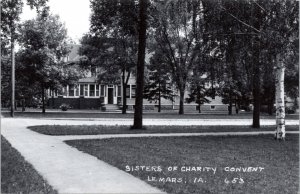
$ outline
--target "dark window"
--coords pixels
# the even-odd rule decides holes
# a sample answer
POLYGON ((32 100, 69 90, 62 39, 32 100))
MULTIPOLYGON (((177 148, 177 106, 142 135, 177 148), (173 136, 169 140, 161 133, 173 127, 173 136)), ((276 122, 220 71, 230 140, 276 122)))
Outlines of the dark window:
POLYGON ((105 96, 105 85, 101 85, 101 96, 105 96))
POLYGON ((127 85, 126 88, 126 98, 130 98, 130 85, 127 85))
POLYGON ((69 91, 68 95, 70 96, 74 96, 74 85, 69 85, 69 91))
POLYGON ((99 96, 99 85, 95 85, 96 89, 96 96, 99 96))
POLYGON ((89 96, 95 96, 95 85, 94 84, 90 84, 89 96))
POLYGON ((121 92, 122 94, 121 87, 121 86, 116 87, 119 89, 117 89, 118 97, 121 97, 121 92))
POLYGON ((132 85, 131 88, 131 98, 135 98, 136 92, 136 85, 132 85))
POLYGON ((80 96, 83 96, 84 94, 84 85, 80 85, 80 96))

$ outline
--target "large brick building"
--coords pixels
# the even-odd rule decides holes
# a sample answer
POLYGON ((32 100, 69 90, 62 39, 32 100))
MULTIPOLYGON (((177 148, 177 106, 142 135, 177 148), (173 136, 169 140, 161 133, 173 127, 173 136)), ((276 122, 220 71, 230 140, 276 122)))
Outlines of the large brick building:
MULTIPOLYGON (((103 84, 99 83, 95 75, 94 76, 90 71, 85 78, 79 79, 76 84, 68 85, 60 91, 48 91, 48 102, 49 108, 59 108, 62 104, 66 104, 75 109, 97 109, 101 110, 116 109, 122 107, 122 85, 114 84, 103 84)), ((201 106, 201 111, 206 112, 224 112, 228 111, 228 105, 222 103, 222 99, 217 96, 213 99, 209 97, 210 103, 206 103, 201 106)), ((134 109, 136 88, 135 77, 131 76, 129 79, 127 89, 126 87, 127 108, 130 110, 134 109)), ((179 96, 176 96, 173 102, 171 100, 161 99, 161 104, 162 110, 174 110, 179 109, 179 96)), ((80 45, 74 45, 72 50, 69 55, 66 59, 67 62, 74 62, 79 59, 77 52, 80 45)), ((155 110, 158 104, 153 102, 152 103, 144 99, 144 109, 149 110, 155 110)), ((198 111, 197 103, 185 103, 184 107, 186 111, 198 111)), ((184 97, 187 97, 189 92, 188 86, 184 97)), ((178 91, 174 91, 175 95, 178 91)))

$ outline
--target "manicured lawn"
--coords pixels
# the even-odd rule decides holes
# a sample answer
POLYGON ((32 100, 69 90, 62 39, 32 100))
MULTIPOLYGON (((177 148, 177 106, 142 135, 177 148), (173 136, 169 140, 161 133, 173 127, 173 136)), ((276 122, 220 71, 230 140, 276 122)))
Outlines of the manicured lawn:
POLYGON ((144 138, 121 138, 97 140, 79 140, 67 141, 67 144, 73 146, 82 151, 90 154, 122 170, 127 171, 137 177, 152 185, 170 193, 195 193, 199 194, 208 193, 251 193, 255 194, 260 193, 276 193, 280 194, 287 193, 297 193, 299 184, 299 135, 290 135, 286 141, 275 141, 272 135, 260 135, 258 136, 191 137, 166 137, 144 138), (242 168, 240 172, 228 172, 226 167, 232 170, 240 167, 258 167, 256 172, 243 172, 242 168), (197 172, 193 171, 186 172, 187 167, 200 167, 197 172), (178 166, 177 170, 167 171, 168 167, 173 167, 178 166), (136 166, 150 166, 142 171, 142 167, 136 168, 136 166), (210 167, 209 171, 202 171, 204 167, 210 167), (212 168, 217 168, 214 174, 212 168))
MULTIPOLYGON (((94 118, 132 118, 133 120, 134 114, 132 113, 125 114, 117 113, 108 113, 99 111, 98 113, 93 112, 85 113, 85 111, 87 110, 82 110, 84 113, 67 111, 55 112, 50 112, 50 110, 42 115, 41 110, 38 112, 15 112, 15 117, 20 118, 89 118, 87 119, 94 118)), ((226 119, 252 119, 252 113, 243 113, 239 114, 229 115, 225 112, 224 114, 200 114, 195 112, 191 114, 187 112, 183 115, 179 115, 177 110, 173 112, 163 112, 159 113, 155 112, 145 112, 143 116, 145 118, 169 119, 226 119)), ((261 112, 261 119, 275 119, 275 115, 270 116, 270 115, 261 112)), ((287 120, 292 119, 299 119, 299 115, 288 115, 287 113, 286 118, 287 120)), ((10 117, 10 112, 2 112, 2 117, 10 117)))
MULTIPOLYGON (((28 127, 32 130, 43 134, 50 135, 86 135, 109 134, 125 134, 148 133, 189 133, 212 132, 231 132, 242 131, 240 132, 247 131, 274 131, 276 126, 263 126, 259 129, 255 129, 248 126, 147 126, 147 130, 130 130, 128 126, 108 126, 90 125, 92 126, 83 125, 79 126, 75 125, 44 125, 42 126, 36 126, 28 127)), ((299 131, 299 126, 286 126, 286 131, 299 131)))
POLYGON ((25 161, 18 151, 11 147, 10 143, 3 137, 1 135, 1 193, 57 193, 57 191, 52 188, 37 172, 32 166, 32 165, 25 161))

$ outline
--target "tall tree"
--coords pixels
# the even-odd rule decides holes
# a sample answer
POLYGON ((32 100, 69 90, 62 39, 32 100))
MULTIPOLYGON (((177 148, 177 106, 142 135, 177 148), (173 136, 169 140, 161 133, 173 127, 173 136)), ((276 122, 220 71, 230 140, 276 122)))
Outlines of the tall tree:
MULTIPOLYGON (((109 71, 111 75, 115 75, 115 73, 122 73, 121 80, 123 88, 123 102, 122 113, 125 114, 127 109, 126 90, 130 75, 134 73, 133 68, 136 64, 137 53, 138 17, 138 5, 135 1, 129 0, 104 0, 100 1, 96 0, 91 0, 91 7, 92 9, 90 33, 91 39, 105 40, 107 45, 112 50, 99 50, 99 45, 91 43, 93 47, 98 49, 97 54, 99 56, 94 56, 95 59, 105 55, 108 59, 105 63, 100 60, 94 60, 93 63, 97 63, 99 67, 109 71), (110 71, 110 70, 114 69, 114 71, 110 71)), ((99 44, 103 46, 103 44, 99 44)))
POLYGON ((171 77, 170 73, 168 73, 168 67, 161 58, 165 57, 159 53, 155 53, 155 57, 154 55, 150 60, 150 64, 147 66, 148 74, 147 79, 145 83, 144 92, 144 98, 150 101, 150 102, 154 101, 156 104, 158 101, 158 112, 161 112, 161 102, 162 98, 173 101, 174 100, 174 96, 172 88, 171 77))
POLYGON ((19 42, 21 47, 20 52, 20 57, 24 65, 25 65, 32 70, 31 75, 32 79, 39 84, 40 89, 41 93, 42 103, 42 112, 45 113, 45 90, 49 88, 53 84, 57 78, 57 75, 62 67, 62 62, 63 58, 70 50, 68 42, 67 32, 63 24, 59 21, 59 17, 50 15, 46 17, 39 16, 35 19, 26 21, 22 24, 19 30, 20 32, 19 42))
POLYGON ((201 113, 201 105, 203 105, 205 103, 209 103, 210 101, 207 97, 209 92, 209 89, 204 85, 208 82, 207 81, 206 79, 201 77, 202 76, 195 76, 190 83, 190 90, 189 97, 185 100, 189 103, 193 102, 197 103, 199 113, 201 113))
MULTIPOLYGON (((7 50, 9 50, 6 45, 10 44, 11 64, 11 116, 13 117, 14 115, 15 97, 15 51, 14 51, 16 35, 16 30, 19 19, 19 15, 21 14, 23 5, 23 1, 21 0, 5 0, 1 1, 1 58, 4 55, 8 54, 7 50)), ((30 7, 32 8, 36 8, 37 12, 44 16, 48 14, 48 9, 49 9, 46 5, 47 0, 28 0, 27 2, 30 7)))
POLYGON ((298 70, 297 64, 299 63, 298 59, 299 59, 299 16, 299 2, 295 1, 287 1, 278 1, 264 2, 267 3, 263 6, 268 6, 269 19, 267 22, 267 26, 266 31, 269 32, 268 41, 268 45, 266 53, 272 56, 273 60, 276 77, 275 81, 276 85, 276 122, 277 126, 275 132, 275 139, 285 139, 285 96, 284 81, 285 73, 286 69, 288 72, 298 70))
POLYGON ((186 86, 189 76, 189 74, 193 66, 199 62, 198 57, 199 59, 202 38, 196 38, 199 36, 201 25, 201 6, 200 1, 185 1, 180 0, 176 1, 159 2, 159 14, 158 25, 154 33, 157 46, 156 52, 162 52, 166 57, 166 63, 170 67, 172 74, 172 79, 178 88, 180 96, 179 109, 179 114, 184 114, 184 97, 186 86))
MULTIPOLYGON (((224 35, 233 37, 235 38, 226 38, 225 41, 229 44, 224 44, 227 57, 230 60, 235 58, 244 64, 246 64, 252 75, 249 79, 252 83, 252 95, 254 108, 253 115, 253 127, 258 128, 260 127, 260 110, 263 81, 268 82, 267 77, 262 78, 262 74, 270 72, 276 65, 276 55, 280 54, 280 58, 287 58, 291 56, 291 53, 295 53, 295 47, 291 50, 291 40, 297 39, 295 35, 298 31, 298 28, 294 26, 298 23, 298 1, 279 1, 275 0, 267 1, 260 0, 242 1, 234 1, 226 0, 216 2, 203 1, 204 3, 204 9, 208 7, 212 8, 205 16, 213 14, 217 15, 208 21, 210 29, 215 35, 224 35), (245 54, 234 51, 234 55, 230 54, 232 46, 230 46, 230 42, 235 39, 235 44, 241 50, 245 50, 245 54), (221 24, 226 24, 225 29, 221 24), (239 55, 233 58, 232 58, 235 54, 239 55), (268 68, 266 68, 266 64, 269 64, 268 68), (227 22, 231 20, 236 22, 227 22), (245 49, 241 47, 245 45, 245 49)), ((233 80, 238 80, 238 78, 233 78, 233 80)), ((232 69, 236 71, 236 67, 232 69)), ((226 63, 230 61, 226 60, 226 63)))

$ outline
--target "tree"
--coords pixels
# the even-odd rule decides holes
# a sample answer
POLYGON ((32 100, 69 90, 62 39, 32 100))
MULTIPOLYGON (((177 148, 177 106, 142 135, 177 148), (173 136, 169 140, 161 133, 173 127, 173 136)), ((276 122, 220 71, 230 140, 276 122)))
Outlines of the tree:
MULTIPOLYGON (((300 63, 298 62, 299 44, 299 36, 298 38, 299 30, 299 20, 298 16, 299 12, 299 3, 296 1, 281 1, 279 2, 275 1, 269 6, 270 11, 269 13, 272 19, 268 20, 268 29, 267 29, 270 34, 269 39, 270 43, 269 46, 268 54, 272 55, 274 63, 274 67, 276 75, 275 84, 276 82, 276 122, 275 139, 285 139, 285 111, 284 84, 285 70, 288 69, 289 71, 298 69, 296 64, 300 63)), ((266 5, 268 5, 269 1, 266 5)))
POLYGON ((205 79, 206 78, 200 78, 202 77, 198 76, 194 78, 190 84, 190 91, 191 91, 188 98, 186 100, 188 103, 195 102, 198 104, 198 110, 200 114, 201 112, 201 105, 205 103, 209 103, 211 101, 207 99, 209 98, 205 98, 208 96, 209 91, 210 90, 205 87, 205 83, 207 83, 205 79))
POLYGON ((202 41, 201 36, 201 27, 202 13, 200 1, 183 1, 180 0, 176 1, 158 2, 159 17, 157 26, 154 33, 156 44, 158 45, 155 52, 161 52, 165 55, 166 61, 172 73, 172 79, 176 85, 176 86, 179 91, 180 100, 179 105, 179 114, 184 114, 184 95, 190 71, 194 65, 198 64, 199 60, 198 59, 201 52, 201 45, 202 41))
MULTIPOLYGON (((7 50, 9 50, 6 46, 10 43, 11 65, 11 115, 13 118, 14 114, 15 98, 15 57, 14 50, 16 35, 17 22, 19 21, 19 16, 22 11, 23 4, 23 0, 5 0, 1 1, 1 57, 3 57, 3 55, 8 54, 7 50)), ((47 0, 28 0, 27 2, 30 6, 32 8, 36 8, 37 12, 41 14, 43 17, 48 14, 48 9, 49 9, 46 5, 47 0)))
POLYGON ((126 90, 131 73, 132 74, 135 63, 136 50, 137 50, 134 39, 132 42, 129 38, 120 39, 100 37, 94 36, 90 34, 86 34, 81 40, 81 46, 79 49, 79 55, 82 55, 80 62, 81 67, 87 68, 95 73, 97 77, 99 82, 109 84, 113 83, 117 84, 122 83, 123 101, 122 113, 126 115, 127 103, 126 94, 126 90), (94 70, 98 69, 98 71, 94 70))
MULTIPOLYGON (((89 55, 87 51, 85 54, 89 59, 92 66, 92 63, 104 70, 109 77, 120 77, 115 75, 121 72, 121 80, 123 88, 123 102, 122 113, 125 114, 127 108, 126 89, 130 75, 133 74, 133 68, 136 64, 137 52, 138 18, 138 5, 135 1, 127 0, 102 0, 104 1, 91 0, 92 15, 91 16, 90 38, 97 42, 101 41, 100 45, 93 44, 92 42, 88 43, 91 47, 82 48, 82 50, 94 49, 93 56, 89 55), (108 60, 100 59, 100 56, 108 60), (104 41, 106 45, 102 45, 104 41)), ((85 39, 81 42, 85 45, 85 39)))
POLYGON ((136 79, 137 86, 136 91, 135 108, 134 115, 134 122, 132 128, 133 129, 142 129, 143 125, 142 115, 143 113, 143 99, 144 79, 144 69, 145 59, 146 39, 147 19, 147 0, 139 0, 139 31, 138 58, 137 62, 136 79))
POLYGON ((29 73, 31 81, 34 83, 38 83, 41 92, 42 106, 42 112, 45 113, 45 90, 55 85, 63 67, 63 57, 67 55, 70 50, 68 43, 67 32, 63 24, 59 21, 59 17, 50 15, 46 17, 43 17, 39 15, 36 19, 25 21, 21 26, 19 30, 20 34, 19 40, 21 48, 20 51, 20 59, 25 68, 30 69, 31 73, 29 73))
MULTIPOLYGON (((265 1, 256 0, 248 1, 235 1, 223 0, 225 1, 214 2, 204 1, 204 8, 209 12, 204 16, 215 14, 215 17, 207 20, 209 28, 216 36, 221 35, 234 37, 224 39, 229 44, 224 44, 227 55, 235 56, 237 57, 228 57, 228 59, 237 59, 246 65, 250 71, 252 76, 247 79, 252 81, 252 95, 254 107, 253 116, 253 127, 260 128, 260 114, 261 96, 264 88, 272 92, 272 87, 262 84, 267 82, 271 82, 275 78, 269 75, 270 79, 266 76, 262 77, 263 74, 271 74, 275 75, 272 68, 276 66, 276 57, 279 53, 281 58, 288 58, 295 53, 296 47, 292 48, 292 41, 297 39, 295 33, 298 33, 298 8, 298 2, 294 1, 275 1, 277 0, 265 1), (235 55, 230 54, 231 50, 230 42, 235 39, 233 46, 237 45, 241 50, 244 43, 246 52, 238 54, 235 50, 233 53, 235 55), (211 10, 207 9, 210 6, 211 10), (231 20, 236 22, 229 22, 231 20), (224 24, 225 28, 221 26, 224 24)), ((232 80, 238 80, 237 77, 232 80)))
POLYGON ((170 75, 168 72, 167 65, 161 60, 164 56, 163 57, 160 53, 156 53, 150 60, 150 65, 147 66, 148 74, 147 78, 148 78, 145 84, 144 93, 144 98, 150 101, 150 102, 154 101, 155 103, 158 102, 158 112, 161 112, 161 100, 162 98, 167 99, 173 101, 174 97, 170 75))

